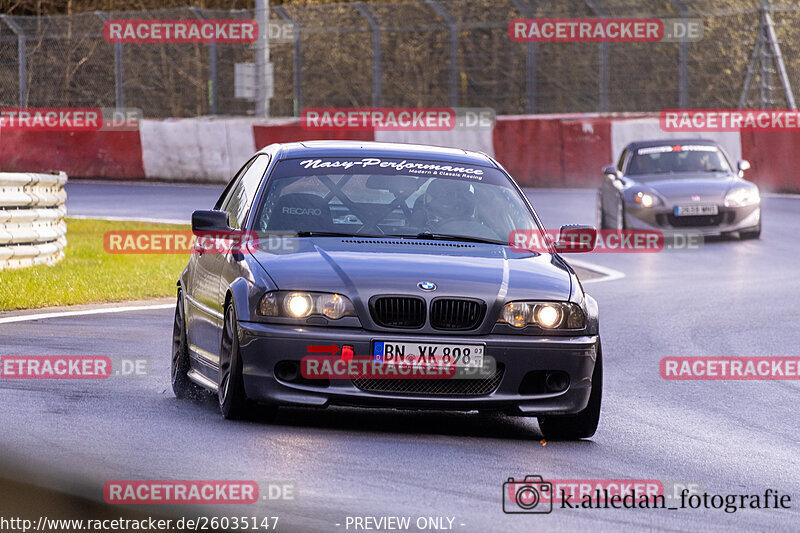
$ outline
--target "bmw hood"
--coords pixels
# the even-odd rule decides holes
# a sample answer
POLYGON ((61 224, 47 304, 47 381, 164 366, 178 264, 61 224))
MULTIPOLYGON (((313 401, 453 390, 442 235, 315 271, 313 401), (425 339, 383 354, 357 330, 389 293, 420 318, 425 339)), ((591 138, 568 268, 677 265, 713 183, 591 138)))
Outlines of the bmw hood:
POLYGON ((384 294, 430 296, 455 296, 480 298, 490 305, 498 299, 518 299, 569 300, 571 288, 571 275, 551 254, 518 253, 500 245, 394 239, 302 238, 293 240, 299 248, 291 252, 273 253, 264 249, 254 252, 255 258, 281 290, 298 290, 340 292, 365 302, 375 295, 384 294), (435 284, 434 290, 423 290, 419 285, 435 284))

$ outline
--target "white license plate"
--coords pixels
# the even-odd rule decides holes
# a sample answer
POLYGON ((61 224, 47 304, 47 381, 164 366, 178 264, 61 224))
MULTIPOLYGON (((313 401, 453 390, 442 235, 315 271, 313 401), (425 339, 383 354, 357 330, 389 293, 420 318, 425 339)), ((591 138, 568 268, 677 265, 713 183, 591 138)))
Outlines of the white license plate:
POLYGON ((482 368, 484 360, 484 345, 472 344, 442 344, 375 341, 373 345, 373 354, 374 360, 388 364, 406 364, 423 363, 431 365, 450 366, 467 369, 482 368))
POLYGON ((718 205, 687 205, 685 206, 675 206, 674 213, 677 216, 693 216, 714 215, 718 214, 718 205))

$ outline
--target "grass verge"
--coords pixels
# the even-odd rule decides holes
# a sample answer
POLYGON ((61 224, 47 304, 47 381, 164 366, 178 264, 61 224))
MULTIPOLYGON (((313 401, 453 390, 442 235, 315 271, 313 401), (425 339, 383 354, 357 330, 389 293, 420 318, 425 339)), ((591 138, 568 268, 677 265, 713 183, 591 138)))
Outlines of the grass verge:
POLYGON ((64 260, 53 266, 38 266, 22 269, 0 271, 0 311, 102 302, 132 300, 171 296, 175 294, 178 277, 188 262, 188 254, 109 254, 104 251, 103 240, 105 232, 115 230, 189 230, 189 226, 177 225, 67 218, 67 243, 64 260))

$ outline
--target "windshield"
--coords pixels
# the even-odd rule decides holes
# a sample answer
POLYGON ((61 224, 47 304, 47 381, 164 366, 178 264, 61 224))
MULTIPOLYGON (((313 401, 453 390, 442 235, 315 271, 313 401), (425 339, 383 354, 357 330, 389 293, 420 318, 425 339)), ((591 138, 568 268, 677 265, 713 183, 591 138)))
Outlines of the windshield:
POLYGON ((254 228, 262 232, 326 233, 424 238, 429 235, 440 237, 454 236, 507 244, 510 231, 536 229, 535 222, 520 195, 503 173, 493 168, 449 162, 368 158, 314 158, 286 160, 279 163, 270 178, 268 188, 256 214, 254 228))
POLYGON ((642 148, 635 151, 629 164, 628 175, 635 175, 675 173, 720 172, 730 172, 730 167, 725 157, 717 147, 708 145, 678 146, 672 145, 642 148))

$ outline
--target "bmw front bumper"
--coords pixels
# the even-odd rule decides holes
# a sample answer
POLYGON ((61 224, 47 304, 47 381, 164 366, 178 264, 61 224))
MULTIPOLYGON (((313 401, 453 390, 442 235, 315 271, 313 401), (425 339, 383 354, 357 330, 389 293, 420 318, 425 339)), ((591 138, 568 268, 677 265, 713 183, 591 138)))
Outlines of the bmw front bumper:
POLYGON ((570 337, 537 337, 526 335, 417 335, 406 333, 388 333, 367 331, 359 328, 335 328, 283 325, 252 322, 239 322, 239 341, 245 390, 248 398, 267 404, 324 407, 335 405, 443 410, 500 410, 512 414, 530 416, 544 414, 574 414, 584 409, 588 403, 599 338, 593 335, 570 337), (500 373, 498 383, 489 392, 473 393, 423 393, 424 388, 401 384, 407 390, 390 392, 370 390, 362 384, 358 386, 352 379, 317 380, 301 379, 296 381, 278 378, 275 365, 289 361, 298 363, 308 355, 307 346, 351 345, 356 356, 366 356, 372 353, 372 345, 375 340, 421 343, 485 343, 485 355, 493 357, 500 373), (536 385, 538 378, 548 372, 563 372, 569 375, 569 386, 561 392, 549 392, 536 385))

